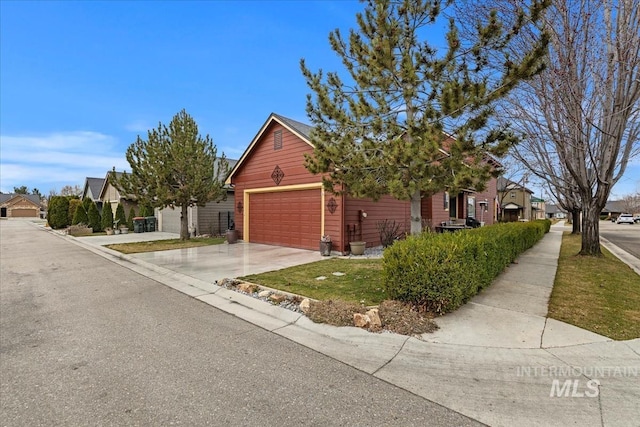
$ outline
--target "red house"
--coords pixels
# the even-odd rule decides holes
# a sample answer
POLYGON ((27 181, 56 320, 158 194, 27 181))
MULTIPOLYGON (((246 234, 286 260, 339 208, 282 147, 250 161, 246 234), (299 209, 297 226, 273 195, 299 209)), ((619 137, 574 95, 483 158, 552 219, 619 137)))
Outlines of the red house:
MULTIPOLYGON (((329 235, 333 243, 333 250, 342 253, 349 252, 349 241, 366 241, 369 248, 380 245, 378 222, 387 219, 402 224, 400 232, 409 230, 410 212, 409 201, 402 201, 386 196, 376 202, 368 199, 357 199, 346 195, 337 196, 323 190, 321 175, 312 175, 304 166, 304 154, 313 154, 313 147, 309 138, 311 126, 272 113, 261 128, 232 170, 227 180, 235 189, 235 224, 243 241, 315 250, 319 249, 320 236, 329 235)), ((470 190, 454 196, 443 193, 424 199, 422 205, 422 217, 432 229, 442 223, 471 216, 487 224, 494 223, 496 216, 496 179, 489 183, 485 192, 477 193, 470 190)))

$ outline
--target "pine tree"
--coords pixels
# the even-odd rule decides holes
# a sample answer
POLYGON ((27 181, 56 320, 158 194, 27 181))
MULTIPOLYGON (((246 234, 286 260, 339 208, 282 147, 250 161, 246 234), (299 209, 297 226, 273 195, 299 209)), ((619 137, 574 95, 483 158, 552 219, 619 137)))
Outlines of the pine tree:
POLYGON ((88 221, 89 226, 93 229, 94 232, 98 232, 102 231, 101 216, 99 211, 95 202, 92 201, 89 205, 89 208, 87 213, 88 221))
MULTIPOLYGON (((518 64, 507 60, 502 73, 488 73, 485 67, 490 56, 499 55, 505 43, 524 25, 532 21, 524 18, 513 27, 506 30, 495 16, 477 30, 481 36, 475 45, 465 47, 459 38, 455 20, 451 18, 446 39, 447 47, 443 53, 420 38, 427 26, 435 24, 442 12, 440 0, 368 0, 363 14, 357 14, 358 30, 351 30, 348 39, 344 39, 338 29, 329 35, 331 47, 340 57, 348 73, 348 80, 344 81, 335 73, 311 72, 301 59, 301 70, 312 92, 307 98, 307 112, 314 126, 310 139, 315 148, 313 156, 307 156, 305 165, 313 173, 323 174, 324 189, 337 193, 346 192, 356 197, 369 197, 375 200, 386 194, 411 202, 411 232, 421 232, 421 199, 444 190, 455 192, 464 188, 483 189, 489 179, 497 173, 487 154, 502 156, 517 140, 508 128, 494 126, 491 120, 495 101, 506 95, 522 79, 531 77, 541 70, 546 40, 542 39, 518 64)), ((546 2, 535 0, 529 14, 536 18, 546 2)))
POLYGON ((104 231, 108 228, 113 228, 114 217, 111 205, 108 201, 104 203, 101 216, 101 226, 104 231))
POLYGON ((122 203, 118 203, 116 210, 115 217, 116 222, 118 227, 125 226, 127 225, 127 222, 124 210, 122 203))
POLYGON ((217 157, 217 150, 208 134, 204 138, 199 135, 196 122, 183 110, 174 116, 168 127, 160 123, 156 129, 149 130, 147 140, 139 138, 128 148, 126 156, 131 168, 131 173, 123 173, 119 179, 114 173, 110 178, 121 193, 134 195, 142 206, 147 205, 151 207, 180 207, 182 213, 180 238, 184 240, 189 239, 187 210, 189 206, 204 206, 207 202, 225 200, 226 194, 223 181, 228 171, 228 164, 225 156, 217 157))

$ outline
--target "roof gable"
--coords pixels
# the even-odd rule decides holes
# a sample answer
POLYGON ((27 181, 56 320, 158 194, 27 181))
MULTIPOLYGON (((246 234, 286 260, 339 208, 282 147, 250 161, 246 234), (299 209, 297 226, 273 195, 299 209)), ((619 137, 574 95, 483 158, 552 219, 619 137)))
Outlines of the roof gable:
POLYGON ((230 184, 233 177, 243 164, 250 156, 255 147, 271 124, 275 121, 298 137, 304 142, 313 148, 313 146, 310 140, 310 134, 312 127, 308 125, 280 115, 272 112, 260 129, 231 171, 226 181, 227 184, 230 184))
POLYGON ((85 184, 82 196, 83 199, 90 194, 92 200, 95 200, 97 195, 99 197, 101 191, 104 184, 105 179, 101 178, 87 177, 85 181, 85 184))

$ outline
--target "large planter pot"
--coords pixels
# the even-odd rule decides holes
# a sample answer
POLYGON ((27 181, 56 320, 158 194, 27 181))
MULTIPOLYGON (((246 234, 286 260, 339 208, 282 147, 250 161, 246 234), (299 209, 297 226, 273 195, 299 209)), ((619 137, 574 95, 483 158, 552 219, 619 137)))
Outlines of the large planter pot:
POLYGON ((329 256, 331 255, 332 243, 331 241, 320 241, 320 252, 322 256, 329 256))
POLYGON ((367 242, 361 241, 357 241, 355 242, 351 242, 349 243, 352 255, 363 255, 365 251, 366 243, 367 242))
POLYGON ((238 230, 227 230, 226 233, 226 237, 227 243, 232 244, 237 243, 238 237, 238 230))
POLYGON ((128 234, 129 229, 125 227, 121 227, 120 230, 121 234, 128 234))

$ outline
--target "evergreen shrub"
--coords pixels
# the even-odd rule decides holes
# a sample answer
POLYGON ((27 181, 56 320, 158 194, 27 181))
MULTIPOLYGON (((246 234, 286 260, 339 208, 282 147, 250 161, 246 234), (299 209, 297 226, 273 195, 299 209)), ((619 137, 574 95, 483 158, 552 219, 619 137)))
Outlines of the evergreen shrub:
POLYGON ((117 226, 120 227, 125 227, 127 226, 127 222, 125 214, 123 205, 119 202, 116 209, 115 218, 116 222, 117 220, 117 226))
POLYGON ((94 232, 98 232, 102 231, 101 222, 101 216, 99 211, 95 202, 90 203, 88 213, 87 212, 89 226, 93 229, 94 232))
POLYGON ((383 278, 385 291, 391 299, 407 302, 433 312, 441 314, 455 310, 491 283, 519 255, 540 240, 549 229, 552 222, 548 220, 520 223, 507 223, 443 234, 425 233, 396 242, 384 252, 383 265, 383 278))
POLYGON ((102 230, 106 230, 108 228, 113 228, 114 217, 111 205, 109 201, 103 203, 103 207, 101 215, 102 219, 101 222, 101 226, 102 230))
POLYGON ((48 208, 48 212, 47 217, 49 225, 54 229, 60 229, 65 228, 69 226, 69 198, 62 196, 52 196, 49 202, 48 208))
POLYGON ((71 224, 74 225, 83 224, 88 225, 88 216, 83 204, 80 204, 76 209, 71 224))

